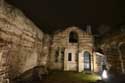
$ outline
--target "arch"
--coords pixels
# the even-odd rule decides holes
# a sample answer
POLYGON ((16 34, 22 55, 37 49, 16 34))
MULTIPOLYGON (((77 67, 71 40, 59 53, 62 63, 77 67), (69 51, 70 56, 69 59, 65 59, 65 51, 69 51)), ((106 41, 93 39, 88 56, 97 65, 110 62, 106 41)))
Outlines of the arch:
POLYGON ((120 62, 121 67, 121 71, 124 72, 125 72, 125 65, 124 67, 125 61, 124 63, 125 55, 124 57, 125 51, 124 53, 125 47, 125 43, 124 42, 120 42, 118 45, 118 50, 120 62))
POLYGON ((122 55, 125 55, 125 50, 124 52, 125 48, 125 43, 121 45, 120 48, 120 49, 122 53, 122 55))
POLYGON ((72 43, 78 43, 78 34, 76 32, 72 31, 71 31, 69 35, 69 42, 72 43))
POLYGON ((84 54, 84 70, 91 70, 91 56, 89 52, 87 51, 85 51, 84 54))

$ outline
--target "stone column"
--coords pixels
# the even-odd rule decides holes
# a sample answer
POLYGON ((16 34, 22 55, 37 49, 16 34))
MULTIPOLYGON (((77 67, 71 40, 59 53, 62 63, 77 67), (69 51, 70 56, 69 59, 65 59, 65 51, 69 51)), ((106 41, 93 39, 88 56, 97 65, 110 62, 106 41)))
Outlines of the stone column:
POLYGON ((96 55, 97 54, 93 53, 93 60, 94 58, 93 65, 94 63, 93 68, 94 66, 93 70, 94 72, 98 71, 95 69, 97 68, 96 59, 96 55))
POLYGON ((61 47, 59 47, 58 54, 59 55, 58 58, 60 64, 61 62, 61 47))
POLYGON ((82 71, 81 70, 80 61, 80 54, 78 54, 78 72, 82 71))
POLYGON ((117 49, 119 54, 119 58, 121 63, 121 68, 123 74, 125 71, 123 61, 122 54, 120 48, 118 47, 117 49))
POLYGON ((82 52, 78 54, 78 72, 80 72, 84 71, 84 65, 83 61, 84 61, 83 53, 82 52))
POLYGON ((66 72, 67 68, 67 48, 64 53, 64 69, 66 72))
POLYGON ((94 59, 93 52, 90 57, 91 63, 91 71, 94 71, 94 59))
POLYGON ((8 60, 9 56, 8 55, 9 51, 9 47, 8 46, 4 46, 1 50, 0 48, 0 58, 1 56, 0 63, 0 83, 9 83, 8 71, 9 69, 8 70, 9 66, 9 60, 8 62, 9 58, 8 60))
POLYGON ((93 53, 90 57, 90 58, 91 63, 90 61, 91 66, 91 71, 94 71, 94 58, 93 53))

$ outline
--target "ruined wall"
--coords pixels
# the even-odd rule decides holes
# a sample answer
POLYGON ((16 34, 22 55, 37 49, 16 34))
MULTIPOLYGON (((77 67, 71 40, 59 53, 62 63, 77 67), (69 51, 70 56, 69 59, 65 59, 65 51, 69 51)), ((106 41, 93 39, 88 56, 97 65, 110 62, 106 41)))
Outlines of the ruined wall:
POLYGON ((125 33, 123 32, 118 33, 120 34, 115 34, 109 37, 107 37, 103 38, 102 43, 100 46, 103 50, 106 56, 107 56, 107 60, 110 71, 114 73, 118 73, 125 72, 125 58, 124 54, 125 46, 124 47, 125 43, 125 33))
POLYGON ((119 56, 119 54, 117 48, 111 48, 113 47, 109 48, 105 51, 105 55, 107 56, 107 60, 108 64, 111 68, 108 69, 112 69, 110 70, 115 73, 117 72, 121 72, 121 68, 120 63, 121 63, 119 59, 120 59, 119 56))
POLYGON ((43 56, 40 56, 39 61, 38 61, 40 65, 45 65, 47 68, 49 61, 50 57, 49 59, 50 55, 50 47, 51 49, 50 45, 51 47, 51 42, 52 40, 50 36, 51 35, 45 34, 44 35, 43 40, 42 53, 41 55, 43 56))
POLYGON ((44 35, 42 31, 37 28, 29 19, 25 17, 21 11, 12 6, 7 4, 8 3, 4 3, 4 7, 0 7, 0 57, 2 57, 6 58, 6 65, 4 64, 2 65, 9 67, 7 68, 8 70, 10 79, 12 79, 19 75, 27 70, 28 70, 34 67, 34 66, 41 65, 39 62, 41 56, 42 56, 43 42, 43 35, 44 35))

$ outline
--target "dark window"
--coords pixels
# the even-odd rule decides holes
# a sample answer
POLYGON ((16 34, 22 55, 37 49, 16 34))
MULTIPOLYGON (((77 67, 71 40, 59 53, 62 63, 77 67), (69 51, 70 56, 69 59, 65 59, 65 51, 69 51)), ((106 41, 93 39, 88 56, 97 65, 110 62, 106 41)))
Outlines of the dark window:
POLYGON ((78 41, 78 37, 77 33, 72 31, 71 33, 70 31, 69 38, 69 42, 72 43, 77 43, 78 41))
POLYGON ((72 61, 72 53, 68 53, 68 61, 72 61))

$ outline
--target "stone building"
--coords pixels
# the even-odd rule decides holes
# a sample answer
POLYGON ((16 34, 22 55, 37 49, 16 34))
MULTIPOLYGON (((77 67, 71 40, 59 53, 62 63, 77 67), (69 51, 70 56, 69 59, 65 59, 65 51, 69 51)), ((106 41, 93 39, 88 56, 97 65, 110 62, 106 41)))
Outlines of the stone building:
POLYGON ((50 68, 52 69, 56 69, 68 71, 77 71, 81 72, 87 70, 92 71, 96 71, 96 56, 94 50, 93 52, 94 44, 94 40, 93 36, 91 32, 91 27, 89 26, 87 26, 87 30, 85 31, 84 31, 77 27, 73 26, 74 27, 69 27, 63 31, 57 32, 53 35, 51 50, 50 59, 50 68))
POLYGON ((59 32, 57 32, 51 36, 43 32, 18 9, 8 4, 2 0, 0 0, 0 83, 8 83, 17 77, 28 71, 32 70, 34 67, 39 66, 43 66, 47 67, 51 69, 56 69, 68 71, 77 71, 81 72, 86 70, 88 71, 92 71, 96 72, 98 69, 96 62, 97 61, 95 52, 93 51, 94 45, 94 40, 93 36, 91 32, 91 27, 87 25, 87 29, 88 30, 84 31, 77 27, 69 27, 63 31, 59 32))

